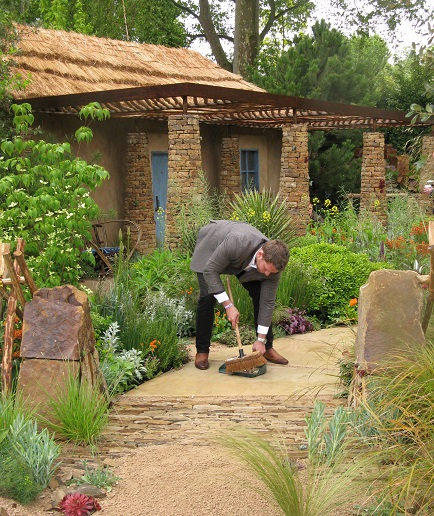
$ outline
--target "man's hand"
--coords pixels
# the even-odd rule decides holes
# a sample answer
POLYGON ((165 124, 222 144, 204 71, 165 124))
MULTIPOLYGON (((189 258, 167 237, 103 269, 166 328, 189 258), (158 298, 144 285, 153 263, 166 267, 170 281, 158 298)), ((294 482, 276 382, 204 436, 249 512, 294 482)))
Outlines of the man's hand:
POLYGON ((266 352, 265 343, 262 343, 259 341, 257 339, 253 345, 252 349, 254 352, 258 352, 262 355, 266 352))
POLYGON ((239 312, 236 307, 233 305, 226 309, 226 312, 228 321, 232 324, 232 327, 234 330, 239 321, 239 312))

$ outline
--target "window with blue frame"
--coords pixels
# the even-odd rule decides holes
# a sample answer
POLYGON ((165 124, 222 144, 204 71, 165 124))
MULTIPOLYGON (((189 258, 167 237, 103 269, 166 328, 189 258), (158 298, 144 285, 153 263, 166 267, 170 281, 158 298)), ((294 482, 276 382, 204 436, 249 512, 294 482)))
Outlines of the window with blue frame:
POLYGON ((243 192, 251 190, 259 190, 259 154, 258 150, 240 150, 240 163, 241 185, 241 191, 243 192))

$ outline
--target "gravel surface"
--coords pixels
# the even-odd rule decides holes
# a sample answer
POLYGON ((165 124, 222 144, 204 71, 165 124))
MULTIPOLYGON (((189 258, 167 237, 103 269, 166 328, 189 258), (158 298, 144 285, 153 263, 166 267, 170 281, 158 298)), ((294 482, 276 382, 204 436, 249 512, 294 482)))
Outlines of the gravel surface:
MULTIPOLYGON (((140 449, 118 461, 118 466, 112 468, 114 475, 122 479, 100 502, 102 510, 96 514, 111 516, 169 516, 201 516, 205 515, 232 516, 258 514, 262 516, 282 516, 282 511, 259 494, 262 487, 248 467, 230 455, 228 451, 217 445, 151 445, 140 449)), ((44 502, 44 498, 29 506, 23 507, 11 501, 0 498, 0 516, 39 516, 59 513, 46 511, 44 502)))

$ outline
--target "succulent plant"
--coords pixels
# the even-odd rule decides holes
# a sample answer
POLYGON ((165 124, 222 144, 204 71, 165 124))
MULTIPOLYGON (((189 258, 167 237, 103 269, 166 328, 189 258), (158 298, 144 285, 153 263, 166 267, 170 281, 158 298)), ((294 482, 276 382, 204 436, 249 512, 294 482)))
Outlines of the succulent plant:
POLYGON ((101 510, 101 507, 99 503, 94 497, 83 494, 78 492, 69 493, 64 496, 59 505, 59 508, 65 516, 84 516, 92 514, 95 511, 101 510))

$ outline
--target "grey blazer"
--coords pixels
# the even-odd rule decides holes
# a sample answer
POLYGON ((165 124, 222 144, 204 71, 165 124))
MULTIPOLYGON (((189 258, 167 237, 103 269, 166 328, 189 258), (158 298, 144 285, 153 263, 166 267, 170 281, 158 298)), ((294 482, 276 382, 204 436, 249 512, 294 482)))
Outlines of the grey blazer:
MULTIPOLYGON (((268 239, 257 229, 244 222, 220 220, 211 222, 200 229, 190 266, 193 271, 203 273, 210 295, 225 291, 220 274, 236 275, 240 273, 248 266, 254 255, 268 239)), ((258 324, 266 327, 270 326, 274 308, 280 273, 271 274, 267 277, 254 268, 245 272, 239 279, 241 283, 252 281, 261 281, 260 304, 258 324)))

